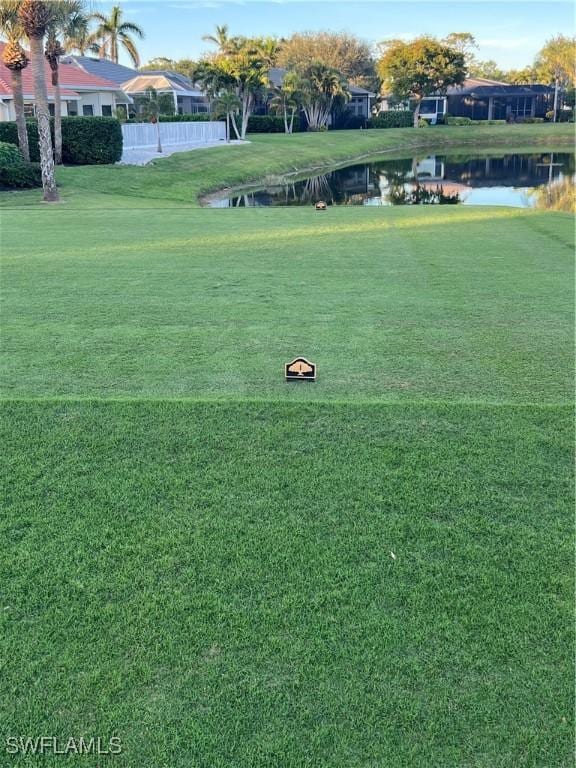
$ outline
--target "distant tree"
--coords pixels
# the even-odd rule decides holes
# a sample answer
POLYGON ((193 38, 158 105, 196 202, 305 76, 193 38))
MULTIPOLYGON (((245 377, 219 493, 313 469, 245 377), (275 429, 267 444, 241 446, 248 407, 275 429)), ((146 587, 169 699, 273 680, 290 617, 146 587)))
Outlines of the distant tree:
POLYGON ((378 91, 379 83, 375 67, 375 60, 370 45, 354 35, 346 32, 329 32, 323 31, 297 33, 281 43, 277 61, 278 66, 289 69, 303 68, 313 61, 317 61, 342 73, 351 84, 371 90, 378 91))
POLYGON ((226 139, 229 144, 230 141, 230 123, 232 123, 237 138, 240 138, 240 133, 238 130, 235 118, 241 107, 241 101, 233 90, 223 90, 213 103, 212 110, 213 115, 217 117, 225 117, 226 121, 226 139))
POLYGON ((225 53, 227 52, 230 39, 228 25, 224 25, 218 26, 218 24, 214 35, 205 35, 201 38, 205 41, 216 45, 220 53, 225 53))
POLYGON ((469 70, 469 76, 474 77, 488 79, 505 82, 506 75, 505 71, 500 68, 494 60, 475 61, 472 64, 469 70))
POLYGON ((76 52, 83 56, 87 54, 99 54, 100 48, 96 34, 90 31, 88 27, 75 31, 67 32, 64 42, 64 47, 67 51, 76 52))
POLYGON ((159 70, 165 70, 176 71, 175 68, 177 64, 176 60, 166 57, 155 57, 146 64, 139 67, 140 71, 159 70))
POLYGON ((421 37, 411 42, 396 41, 387 47, 377 66, 380 75, 387 89, 398 99, 413 98, 416 102, 414 113, 414 127, 418 126, 421 100, 427 96, 445 93, 448 87, 462 84, 466 75, 466 68, 464 54, 429 37, 421 37))
POLYGON ((143 117, 156 126, 157 140, 157 152, 162 153, 162 148, 160 132, 160 115, 162 111, 161 101, 157 92, 154 88, 149 88, 139 102, 139 110, 143 117))
POLYGON ((445 45, 456 50, 464 55, 465 64, 468 71, 474 65, 475 59, 475 51, 479 48, 474 36, 468 32, 455 32, 447 35, 441 42, 445 45))
POLYGON ((553 109, 554 115, 553 119, 555 123, 558 117, 560 91, 576 84, 576 38, 559 35, 548 40, 537 56, 535 67, 539 77, 543 82, 553 83, 554 87, 554 104, 553 109))
POLYGON ((537 82, 537 77, 535 69, 529 65, 521 69, 511 69, 506 72, 503 80, 508 83, 520 85, 531 84, 537 82))
POLYGON ((107 58, 118 64, 120 47, 125 50, 135 67, 140 66, 140 59, 134 38, 143 39, 145 35, 141 27, 135 23, 123 20, 123 11, 119 5, 114 5, 109 16, 96 12, 91 17, 99 23, 95 33, 99 41, 101 58, 107 58))
POLYGON ((338 102, 342 103, 351 99, 347 81, 343 74, 335 68, 329 67, 319 61, 313 61, 306 66, 300 67, 294 80, 294 86, 300 97, 301 105, 307 121, 309 130, 315 131, 324 129, 327 125, 332 109, 338 102))
POLYGON ((18 13, 21 0, 1 0, 0 5, 0 33, 7 41, 3 53, 3 63, 10 70, 19 148, 26 162, 30 160, 28 139, 24 109, 22 73, 29 63, 29 59, 21 43, 24 32, 18 13))
POLYGON ((57 202, 59 198, 55 177, 46 80, 43 44, 51 19, 50 11, 46 3, 39 0, 22 0, 18 9, 18 14, 24 33, 28 40, 30 51, 31 68, 34 82, 34 91, 39 142, 40 161, 43 191, 43 199, 47 202, 57 202))
POLYGON ((285 132, 287 134, 292 134, 295 116, 302 102, 301 81, 298 73, 294 71, 290 71, 285 74, 281 86, 273 88, 273 97, 270 104, 272 110, 283 117, 285 132))
POLYGON ((223 92, 232 90, 240 100, 240 138, 245 139, 249 118, 253 111, 256 96, 265 92, 268 82, 268 74, 275 51, 268 38, 228 37, 227 28, 222 27, 211 41, 216 41, 220 48, 219 52, 199 62, 193 74, 194 80, 200 84, 210 98, 215 99, 223 92))

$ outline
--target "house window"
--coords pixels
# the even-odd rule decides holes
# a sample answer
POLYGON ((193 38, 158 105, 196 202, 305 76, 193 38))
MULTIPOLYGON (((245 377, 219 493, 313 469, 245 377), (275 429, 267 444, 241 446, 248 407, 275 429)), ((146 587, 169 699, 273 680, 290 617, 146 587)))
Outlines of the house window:
POLYGON ((93 105, 89 104, 90 105, 83 105, 82 110, 83 108, 83 115, 86 116, 93 116, 94 112, 93 105))
POLYGON ((52 102, 48 105, 50 117, 51 116, 54 117, 55 111, 55 106, 52 102))
POLYGON ((437 109, 437 104, 438 100, 434 99, 423 99, 421 103, 420 110, 420 114, 436 114, 438 110, 437 109))
POLYGON ((24 104, 24 113, 25 117, 29 118, 33 118, 35 115, 35 108, 33 103, 29 102, 25 103, 24 104))
POLYGON ((77 116, 78 114, 78 108, 76 102, 67 102, 67 110, 68 116, 77 116))
POLYGON ((112 115, 112 106, 110 105, 102 105, 101 109, 102 111, 102 116, 107 116, 111 117, 112 115))
POLYGON ((523 117, 531 115, 532 105, 532 97, 528 96, 522 97, 515 97, 510 100, 511 112, 516 117, 523 117))

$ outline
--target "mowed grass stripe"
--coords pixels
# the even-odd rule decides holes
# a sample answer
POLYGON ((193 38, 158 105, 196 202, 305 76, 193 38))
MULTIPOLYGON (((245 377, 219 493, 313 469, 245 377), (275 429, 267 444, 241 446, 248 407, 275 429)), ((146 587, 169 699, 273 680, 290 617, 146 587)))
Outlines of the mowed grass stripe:
POLYGON ((565 214, 460 207, 436 209, 342 209, 321 214, 307 209, 235 211, 131 212, 90 211, 79 219, 72 211, 14 212, 4 219, 2 280, 4 365, 2 393, 9 397, 261 398, 270 400, 409 401, 570 402, 572 389, 573 271, 571 217, 565 214), (306 387, 289 387, 283 382, 283 364, 297 354, 307 355, 319 365, 319 382, 306 387))
POLYGON ((2 442, 5 449, 1 630, 3 690, 1 719, 5 733, 119 734, 125 749, 119 765, 137 768, 349 766, 569 766, 572 758, 572 621, 572 438, 570 408, 268 404, 3 403, 2 442))

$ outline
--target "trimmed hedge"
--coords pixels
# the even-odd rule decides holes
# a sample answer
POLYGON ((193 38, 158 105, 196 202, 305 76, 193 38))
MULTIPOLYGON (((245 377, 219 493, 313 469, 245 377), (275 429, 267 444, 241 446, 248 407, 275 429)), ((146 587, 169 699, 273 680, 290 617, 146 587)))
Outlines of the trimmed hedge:
POLYGON ((42 186, 40 166, 37 164, 32 164, 25 162, 18 147, 11 143, 5 142, 0 142, 0 188, 30 188, 42 186))
POLYGON ((530 124, 535 123, 541 123, 545 122, 543 117, 537 117, 527 116, 525 117, 520 117, 516 119, 516 122, 521 123, 526 123, 530 124))
MULTIPOLYGON (((207 113, 195 113, 197 114, 167 115, 159 115, 159 122, 206 122, 217 119, 207 113)), ((142 117, 132 117, 124 122, 131 123, 142 123, 149 122, 149 118, 142 117)))
MULTIPOLYGON (((272 115, 253 115, 248 119, 247 133, 285 133, 284 120, 282 116, 272 115)), ((300 130, 300 119, 298 114, 294 114, 293 131, 296 132, 300 130)))
POLYGON ((497 120, 493 119, 489 120, 476 120, 466 117, 458 117, 446 113, 444 116, 444 125, 461 126, 472 125, 476 126, 489 125, 502 125, 506 124, 506 120, 497 120))
MULTIPOLYGON (((121 124, 116 118, 108 117, 81 117, 62 117, 62 124, 63 160, 64 164, 79 165, 108 164, 117 162, 122 156, 122 135, 121 124)), ((27 127, 31 160, 39 162, 39 152, 37 123, 35 119, 27 120, 27 127)), ((0 126, 0 141, 18 144, 16 122, 2 122, 0 126)), ((53 121, 51 121, 52 130, 53 134, 53 121)))
POLYGON ((368 128, 375 128, 379 129, 411 127, 413 126, 414 119, 412 111, 408 110, 389 110, 381 112, 376 116, 368 119, 368 128))

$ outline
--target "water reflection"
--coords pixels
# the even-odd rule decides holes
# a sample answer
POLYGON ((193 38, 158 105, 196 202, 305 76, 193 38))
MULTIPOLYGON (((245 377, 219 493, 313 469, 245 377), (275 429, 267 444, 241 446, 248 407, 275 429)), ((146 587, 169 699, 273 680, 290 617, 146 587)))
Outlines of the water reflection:
POLYGON ((359 164, 286 184, 238 193, 233 196, 213 200, 210 204, 216 207, 273 206, 308 205, 318 200, 324 200, 333 205, 416 205, 429 204, 508 205, 518 207, 548 207, 557 210, 574 210, 574 153, 524 153, 483 156, 468 154, 434 155, 359 164))

